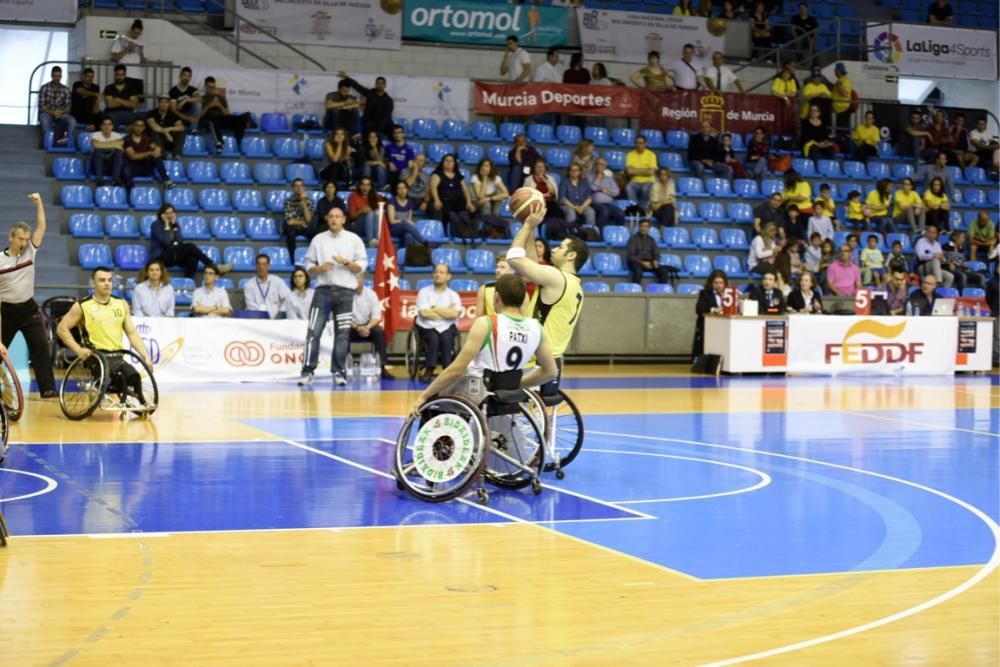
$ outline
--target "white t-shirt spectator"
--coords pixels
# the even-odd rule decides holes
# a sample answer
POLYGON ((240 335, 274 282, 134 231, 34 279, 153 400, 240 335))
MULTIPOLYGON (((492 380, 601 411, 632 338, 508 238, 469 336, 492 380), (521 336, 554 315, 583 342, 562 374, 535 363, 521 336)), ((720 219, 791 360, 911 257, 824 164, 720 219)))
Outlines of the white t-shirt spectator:
POLYGON ((304 320, 308 319, 309 312, 313 298, 314 292, 313 288, 308 288, 302 293, 296 290, 291 290, 286 298, 284 303, 285 307, 286 318, 290 320, 304 320))
MULTIPOLYGON (((452 307, 457 310, 461 310, 461 301, 459 295, 454 291, 447 287, 439 292, 432 284, 420 290, 417 296, 416 305, 418 313, 433 306, 444 307, 452 307)), ((441 333, 457 323, 457 318, 452 320, 428 320, 418 315, 415 320, 416 324, 425 329, 434 329, 441 333)))
POLYGON ((112 44, 111 52, 113 55, 125 51, 129 45, 134 45, 136 48, 122 56, 118 62, 125 65, 141 63, 140 54, 140 47, 145 47, 141 39, 134 39, 126 33, 119 33, 112 44))
POLYGON ((111 141, 124 140, 125 135, 117 132, 112 131, 110 135, 106 136, 100 131, 90 133, 92 143, 93 141, 101 141, 106 142, 111 141))
POLYGON ((988 129, 980 132, 978 129, 974 129, 969 132, 970 142, 974 142, 975 150, 985 150, 981 147, 979 142, 983 142, 987 145, 991 144, 995 139, 988 129))
POLYGON ((759 235, 752 240, 748 258, 748 269, 753 269, 760 261, 773 257, 775 253, 774 246, 768 248, 763 237, 759 235))
POLYGON ((382 306, 380 301, 374 290, 366 286, 362 288, 362 292, 354 296, 352 315, 352 326, 357 326, 366 325, 373 320, 377 320, 381 323, 382 315, 382 306))
POLYGON ((533 70, 533 81, 537 82, 562 83, 562 69, 557 65, 553 65, 546 61, 533 70))
MULTIPOLYGON (((518 48, 512 54, 508 56, 508 70, 507 77, 509 81, 514 81, 522 74, 524 65, 531 65, 531 59, 529 53, 522 48, 518 48)), ((524 82, 531 81, 530 73, 524 82)))
MULTIPOLYGON (((502 182, 500 176, 494 176, 492 180, 487 180, 484 185, 483 192, 486 197, 492 197, 498 192, 500 183, 502 182)), ((477 192, 479 192, 479 187, 482 182, 478 174, 473 174, 471 181, 473 198, 475 198, 477 192)))
POLYGON ((813 233, 819 233, 823 240, 832 240, 834 237, 834 228, 830 217, 825 215, 821 217, 811 216, 809 219, 807 231, 807 238, 811 238, 813 233))
POLYGON ((731 92, 738 91, 733 83, 739 79, 728 66, 716 67, 712 65, 704 68, 704 75, 717 90, 721 92, 731 92))
MULTIPOLYGON (((193 291, 192 306, 224 307, 231 310, 231 304, 226 290, 217 285, 210 289, 204 286, 198 287, 193 291)), ((209 317, 219 317, 218 313, 217 314, 203 315, 209 317)))
POLYGON ((698 87, 698 75, 703 69, 697 61, 693 59, 689 64, 682 59, 677 59, 669 69, 672 73, 675 86, 680 89, 687 90, 696 90, 698 87))
POLYGON ((283 280, 274 275, 268 275, 266 281, 261 281, 256 275, 245 282, 243 287, 246 310, 266 311, 271 319, 276 318, 290 290, 283 280))

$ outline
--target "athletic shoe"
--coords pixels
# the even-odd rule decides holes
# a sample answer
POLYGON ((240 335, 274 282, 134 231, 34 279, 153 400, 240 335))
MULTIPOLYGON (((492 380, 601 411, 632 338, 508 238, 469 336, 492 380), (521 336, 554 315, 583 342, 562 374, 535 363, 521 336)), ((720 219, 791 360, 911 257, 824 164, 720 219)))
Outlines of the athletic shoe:
POLYGON ((44 400, 56 399, 60 396, 56 390, 47 390, 40 393, 40 398, 44 400))
POLYGON ((298 386, 306 386, 310 385, 313 381, 314 377, 314 373, 310 372, 303 373, 298 381, 298 386))
POLYGON ((222 275, 228 273, 233 269, 234 265, 230 262, 231 263, 225 263, 216 265, 216 268, 219 274, 222 275))
POLYGON ((344 386, 348 384, 346 376, 342 373, 335 373, 333 377, 334 384, 340 386, 344 386))

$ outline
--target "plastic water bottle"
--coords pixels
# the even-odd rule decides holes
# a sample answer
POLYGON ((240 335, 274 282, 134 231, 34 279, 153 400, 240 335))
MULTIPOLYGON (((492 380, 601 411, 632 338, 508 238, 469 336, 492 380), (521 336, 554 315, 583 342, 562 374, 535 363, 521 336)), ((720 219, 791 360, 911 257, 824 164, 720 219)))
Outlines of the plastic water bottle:
POLYGON ((906 304, 905 313, 908 317, 913 315, 913 307, 912 303, 908 301, 906 304))
POLYGON ((363 374, 365 382, 371 384, 377 381, 378 373, 378 363, 376 357, 373 353, 367 352, 362 357, 363 362, 362 364, 363 374))
POLYGON ((916 316, 920 316, 920 307, 918 306, 914 306, 913 311, 913 315, 916 316))
POLYGON ((349 353, 346 359, 345 366, 345 371, 348 381, 351 381, 357 378, 358 371, 358 367, 354 359, 352 354, 349 353))

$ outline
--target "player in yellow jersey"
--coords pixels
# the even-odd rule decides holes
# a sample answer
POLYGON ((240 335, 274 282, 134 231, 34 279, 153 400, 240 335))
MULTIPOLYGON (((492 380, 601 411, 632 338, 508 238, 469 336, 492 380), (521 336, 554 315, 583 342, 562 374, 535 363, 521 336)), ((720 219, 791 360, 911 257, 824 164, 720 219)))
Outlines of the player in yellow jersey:
MULTIPOLYGON (((494 300, 496 289, 496 280, 482 284, 477 292, 476 315, 495 315, 494 300)), ((495 276, 498 280, 503 275, 515 273, 504 256, 496 257, 495 276)), ((530 298, 526 296, 521 309, 523 314, 529 315, 530 298)))
POLYGON ((118 394, 123 404, 127 403, 127 396, 134 396, 139 402, 144 403, 140 377, 133 367, 118 355, 111 354, 122 350, 122 335, 126 335, 136 353, 141 357, 148 367, 152 367, 147 350, 132 320, 127 302, 112 295, 113 271, 106 267, 96 267, 92 273, 93 294, 77 301, 59 323, 57 333, 60 339, 72 352, 85 361, 93 357, 94 351, 107 353, 108 375, 112 380, 108 390, 118 394), (79 326, 80 342, 75 339, 72 331, 79 326))

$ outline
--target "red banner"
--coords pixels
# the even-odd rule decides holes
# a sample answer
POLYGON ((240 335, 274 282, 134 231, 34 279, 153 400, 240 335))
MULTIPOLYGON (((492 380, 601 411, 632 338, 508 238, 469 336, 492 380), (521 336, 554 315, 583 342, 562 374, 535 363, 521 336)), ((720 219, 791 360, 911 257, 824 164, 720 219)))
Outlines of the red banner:
POLYGON ((770 95, 748 95, 708 92, 655 92, 641 91, 640 126, 644 128, 698 132, 702 121, 707 120, 712 124, 713 131, 745 134, 753 132, 757 126, 763 126, 770 135, 796 135, 796 106, 786 104, 784 100, 770 95))
MULTIPOLYGON (((413 322, 417 314, 416 303, 417 291, 413 290, 407 291, 399 290, 398 310, 393 315, 394 324, 397 330, 410 330, 413 326, 413 322)), ((457 326, 459 331, 466 332, 470 329, 474 321, 479 315, 476 311, 476 292, 459 292, 462 305, 457 326)))
POLYGON ((598 115, 617 117, 639 117, 640 90, 623 86, 602 86, 547 83, 511 84, 474 82, 474 109, 476 113, 511 116, 556 113, 598 115))

